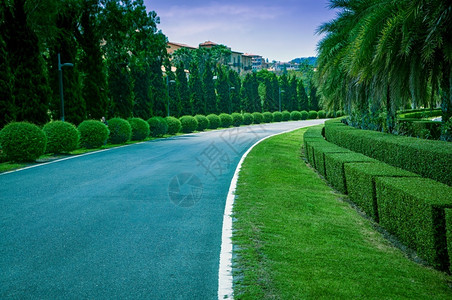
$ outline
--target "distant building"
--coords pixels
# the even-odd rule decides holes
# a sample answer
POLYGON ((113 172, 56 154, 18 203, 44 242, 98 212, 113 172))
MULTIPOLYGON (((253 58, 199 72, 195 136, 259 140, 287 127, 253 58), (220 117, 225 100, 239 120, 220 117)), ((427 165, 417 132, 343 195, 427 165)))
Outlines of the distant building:
POLYGON ((242 55, 243 69, 243 71, 248 72, 253 70, 253 56, 254 55, 245 53, 245 54, 242 55))
POLYGON ((251 54, 247 53, 246 56, 251 58, 252 62, 252 71, 258 71, 265 68, 265 61, 262 56, 254 54, 251 54))
POLYGON ((167 45, 168 45, 167 49, 167 53, 169 54, 173 54, 176 50, 183 48, 192 49, 196 49, 198 48, 194 47, 184 44, 172 42, 168 42, 167 45))

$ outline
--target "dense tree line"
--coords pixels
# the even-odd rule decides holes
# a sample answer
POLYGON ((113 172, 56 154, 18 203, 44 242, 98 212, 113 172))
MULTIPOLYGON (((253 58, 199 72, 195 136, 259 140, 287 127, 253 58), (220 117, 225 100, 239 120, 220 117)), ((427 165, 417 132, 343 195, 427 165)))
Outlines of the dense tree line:
POLYGON ((393 129, 396 110, 405 107, 432 107, 441 106, 443 123, 448 121, 452 114, 452 2, 448 0, 400 0, 396 1, 378 0, 369 1, 357 0, 336 1, 330 0, 330 7, 339 10, 338 17, 330 22, 323 24, 318 32, 327 34, 318 45, 319 53, 317 79, 321 95, 326 106, 333 109, 343 108, 349 113, 358 115, 366 123, 383 110, 386 114, 386 121, 389 132, 393 129))
POLYGON ((180 49, 170 58, 166 52, 167 38, 158 28, 159 19, 154 11, 147 12, 143 0, 67 0, 63 1, 49 0, 0 0, 0 116, 0 128, 12 121, 27 121, 39 124, 60 119, 62 115, 60 101, 58 70, 58 54, 61 58, 61 63, 72 63, 74 67, 62 68, 65 105, 65 120, 77 124, 87 119, 140 117, 146 119, 152 116, 165 116, 169 114, 175 116, 220 113, 319 109, 315 101, 309 101, 308 92, 314 90, 300 79, 286 74, 279 77, 267 71, 240 75, 229 67, 231 50, 221 44, 210 49, 202 48, 194 50, 180 49))

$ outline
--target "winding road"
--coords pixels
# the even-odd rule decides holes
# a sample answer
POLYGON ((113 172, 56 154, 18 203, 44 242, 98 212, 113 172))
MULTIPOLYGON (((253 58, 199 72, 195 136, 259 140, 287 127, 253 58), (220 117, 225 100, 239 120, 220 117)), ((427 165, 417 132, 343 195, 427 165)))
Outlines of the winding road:
POLYGON ((270 135, 302 127, 323 123, 324 119, 249 126, 186 135, 136 144, 74 157, 14 172, 0 174, 0 299, 217 299, 219 259, 224 208, 230 182, 241 156, 257 141, 270 135))

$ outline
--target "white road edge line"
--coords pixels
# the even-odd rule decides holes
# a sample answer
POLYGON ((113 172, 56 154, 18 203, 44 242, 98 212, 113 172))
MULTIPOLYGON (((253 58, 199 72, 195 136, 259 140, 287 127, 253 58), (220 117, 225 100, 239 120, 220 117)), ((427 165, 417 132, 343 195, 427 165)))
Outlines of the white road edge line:
POLYGON ((244 153, 239 162, 236 169, 231 182, 226 201, 224 214, 223 216, 222 239, 220 254, 218 281, 218 300, 230 299, 234 299, 233 294, 233 285, 232 262, 232 251, 233 247, 232 238, 232 212, 239 173, 244 160, 254 147, 263 141, 269 138, 291 132, 303 128, 321 124, 312 124, 314 125, 303 126, 292 129, 265 137, 255 143, 244 153))

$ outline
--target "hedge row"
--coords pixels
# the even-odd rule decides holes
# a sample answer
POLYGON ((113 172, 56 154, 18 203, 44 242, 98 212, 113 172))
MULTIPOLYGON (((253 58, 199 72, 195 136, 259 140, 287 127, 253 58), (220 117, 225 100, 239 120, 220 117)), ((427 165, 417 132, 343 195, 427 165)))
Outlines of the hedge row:
POLYGON ((441 141, 423 140, 410 137, 397 136, 375 131, 357 129, 346 125, 337 120, 330 120, 325 122, 325 134, 326 140, 340 146, 365 155, 394 166, 449 185, 452 185, 452 143, 441 141))
POLYGON ((432 110, 428 109, 429 110, 414 111, 402 113, 399 113, 397 116, 398 119, 406 119, 404 118, 418 119, 425 118, 438 117, 442 115, 442 110, 440 109, 436 109, 432 110))
POLYGON ((387 164, 377 160, 338 146, 325 140, 322 135, 322 126, 308 128, 304 136, 305 155, 310 164, 314 167, 338 190, 348 194, 351 200, 369 216, 377 222, 389 232, 395 235, 404 243, 411 248, 417 251, 418 255, 440 270, 452 270, 450 262, 452 255, 452 188, 444 184, 427 178, 423 178, 416 174, 387 164))

